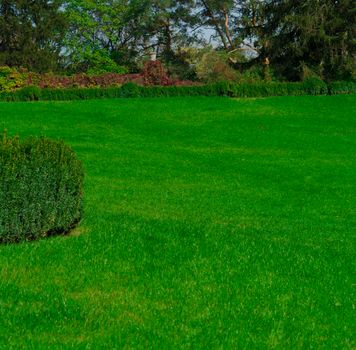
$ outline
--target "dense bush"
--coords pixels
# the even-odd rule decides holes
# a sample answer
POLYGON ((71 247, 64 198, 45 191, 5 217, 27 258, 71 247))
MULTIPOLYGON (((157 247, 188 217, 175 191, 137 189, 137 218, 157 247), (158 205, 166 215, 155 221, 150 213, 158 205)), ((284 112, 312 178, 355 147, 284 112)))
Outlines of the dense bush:
POLYGON ((145 65, 143 71, 144 84, 147 86, 165 86, 172 85, 172 83, 169 78, 166 70, 162 63, 160 61, 156 60, 157 61, 148 61, 145 65))
POLYGON ((31 240, 57 233, 66 233, 80 220, 82 212, 83 182, 84 174, 82 164, 71 149, 62 142, 49 140, 44 138, 30 138, 21 143, 18 138, 8 138, 5 132, 0 138, 0 243, 18 242, 31 240))
POLYGON ((89 75, 99 75, 109 73, 124 74, 128 72, 127 68, 119 65, 111 58, 103 52, 97 50, 87 58, 86 63, 88 67, 85 72, 89 75))
POLYGON ((220 80, 237 81, 239 78, 239 74, 236 70, 231 67, 229 60, 229 56, 227 53, 214 50, 211 50, 204 52, 198 61, 195 65, 196 74, 199 80, 208 83, 212 83, 220 80))

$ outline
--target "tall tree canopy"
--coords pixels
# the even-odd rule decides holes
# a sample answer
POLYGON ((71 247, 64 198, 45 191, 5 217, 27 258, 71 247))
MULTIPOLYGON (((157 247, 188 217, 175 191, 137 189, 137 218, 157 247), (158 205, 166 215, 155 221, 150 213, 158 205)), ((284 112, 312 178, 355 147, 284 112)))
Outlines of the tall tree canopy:
POLYGON ((69 58, 73 63, 89 65, 99 56, 108 58, 119 64, 133 66, 137 57, 147 54, 148 50, 160 50, 163 54, 168 55, 172 52, 175 44, 188 31, 185 22, 190 18, 190 12, 193 0, 181 0, 177 1, 169 0, 104 0, 99 2, 95 0, 66 0, 65 11, 69 20, 70 28, 66 36, 66 47, 69 58))
POLYGON ((318 74, 326 78, 345 78, 350 77, 355 69, 356 2, 352 0, 307 0, 303 1, 293 0, 273 0, 266 3, 264 10, 266 20, 264 29, 268 36, 268 41, 264 48, 264 55, 269 57, 272 64, 277 65, 287 78, 297 79, 302 67, 306 65, 313 69, 318 74))
POLYGON ((194 0, 147 0, 148 11, 146 12, 150 13, 150 19, 146 31, 149 33, 151 45, 160 53, 169 59, 169 58, 174 56, 174 52, 179 46, 186 45, 192 42, 190 30, 193 26, 199 23, 199 19, 194 15, 192 11, 194 8, 195 4, 194 0))
POLYGON ((238 6, 239 1, 233 0, 198 0, 196 4, 199 11, 199 16, 201 19, 201 25, 213 29, 216 34, 215 39, 221 42, 222 45, 225 50, 234 50, 239 45, 240 41, 238 37, 236 37, 238 6))
POLYGON ((146 9, 145 1, 113 0, 104 0, 99 2, 95 0, 71 0, 66 2, 65 10, 69 23, 69 29, 66 34, 66 53, 69 59, 70 63, 74 64, 78 69, 84 69, 97 61, 98 62, 115 59, 119 62, 131 63, 132 59, 136 56, 136 52, 142 41, 143 34, 142 29, 145 25, 146 9))
POLYGON ((62 45, 61 39, 66 28, 66 18, 61 10, 62 0, 56 0, 49 1, 45 0, 28 1, 27 0, 0 0, 0 65, 21 66, 34 70, 41 71, 55 70, 58 66, 60 53, 62 45))
MULTIPOLYGON (((355 66, 356 2, 351 0, 143 0, 0 0, 0 64, 23 66, 40 71, 56 69, 61 58, 62 68, 74 71, 87 71, 92 68, 113 71, 121 71, 120 64, 134 70, 139 69, 140 59, 154 50, 171 68, 182 64, 179 48, 193 46, 204 41, 198 33, 210 31, 213 35, 215 48, 228 54, 230 65, 238 64, 240 70, 247 66, 269 66, 283 78, 294 80, 304 77, 302 73, 307 71, 327 79, 337 79, 355 77, 355 66), (249 62, 236 60, 231 53, 248 52, 249 62)), ((179 71, 183 73, 187 66, 182 65, 179 71)))

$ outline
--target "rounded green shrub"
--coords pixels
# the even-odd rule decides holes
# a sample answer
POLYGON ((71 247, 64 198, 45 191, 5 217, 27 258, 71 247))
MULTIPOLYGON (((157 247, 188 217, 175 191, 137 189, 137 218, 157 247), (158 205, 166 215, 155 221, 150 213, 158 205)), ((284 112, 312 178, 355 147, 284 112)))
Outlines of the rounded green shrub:
POLYGON ((83 190, 84 170, 81 162, 70 147, 66 145, 61 141, 53 141, 45 138, 31 137, 20 143, 19 137, 8 138, 5 131, 0 137, 0 243, 7 243, 28 241, 55 234, 65 234, 78 223, 82 214, 83 190))

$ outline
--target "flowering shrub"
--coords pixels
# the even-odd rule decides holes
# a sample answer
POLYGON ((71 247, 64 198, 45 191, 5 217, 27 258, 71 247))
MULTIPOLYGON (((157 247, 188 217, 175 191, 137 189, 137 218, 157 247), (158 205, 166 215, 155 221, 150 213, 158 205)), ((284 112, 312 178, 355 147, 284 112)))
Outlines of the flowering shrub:
POLYGON ((133 74, 105 73, 96 75, 92 75, 84 73, 67 76, 65 75, 57 75, 53 73, 47 73, 41 74, 28 71, 22 68, 18 69, 5 66, 0 68, 0 92, 9 92, 28 87, 37 87, 41 89, 59 89, 82 88, 106 88, 119 87, 130 82, 139 85, 154 86, 158 85, 163 86, 182 86, 195 85, 190 81, 171 80, 168 76, 166 71, 162 64, 158 61, 147 62, 142 73, 133 74))
POLYGON ((144 83, 140 74, 126 74, 108 73, 97 75, 92 76, 84 73, 70 76, 64 76, 56 75, 49 73, 44 74, 40 75, 39 74, 31 73, 27 82, 28 85, 33 85, 37 86, 41 88, 79 88, 102 87, 102 88, 119 86, 128 82, 144 83))
POLYGON ((163 86, 174 85, 170 79, 169 78, 165 69, 163 65, 160 61, 156 60, 158 61, 149 61, 145 64, 143 73, 144 83, 144 84, 149 86, 156 85, 163 86))

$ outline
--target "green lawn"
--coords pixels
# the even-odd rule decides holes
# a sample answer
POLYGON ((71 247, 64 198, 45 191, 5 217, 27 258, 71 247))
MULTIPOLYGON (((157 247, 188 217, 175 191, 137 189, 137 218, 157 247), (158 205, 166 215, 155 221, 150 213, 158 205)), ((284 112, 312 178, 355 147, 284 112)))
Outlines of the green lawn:
POLYGON ((32 243, 0 247, 0 349, 298 349, 353 349, 356 331, 356 95, 327 97, 288 97, 261 99, 193 98, 107 100, 47 103, 0 103, 0 129, 7 128, 12 136, 44 135, 53 138, 62 138, 76 150, 86 167, 85 217, 78 228, 69 237, 57 237, 32 243))

